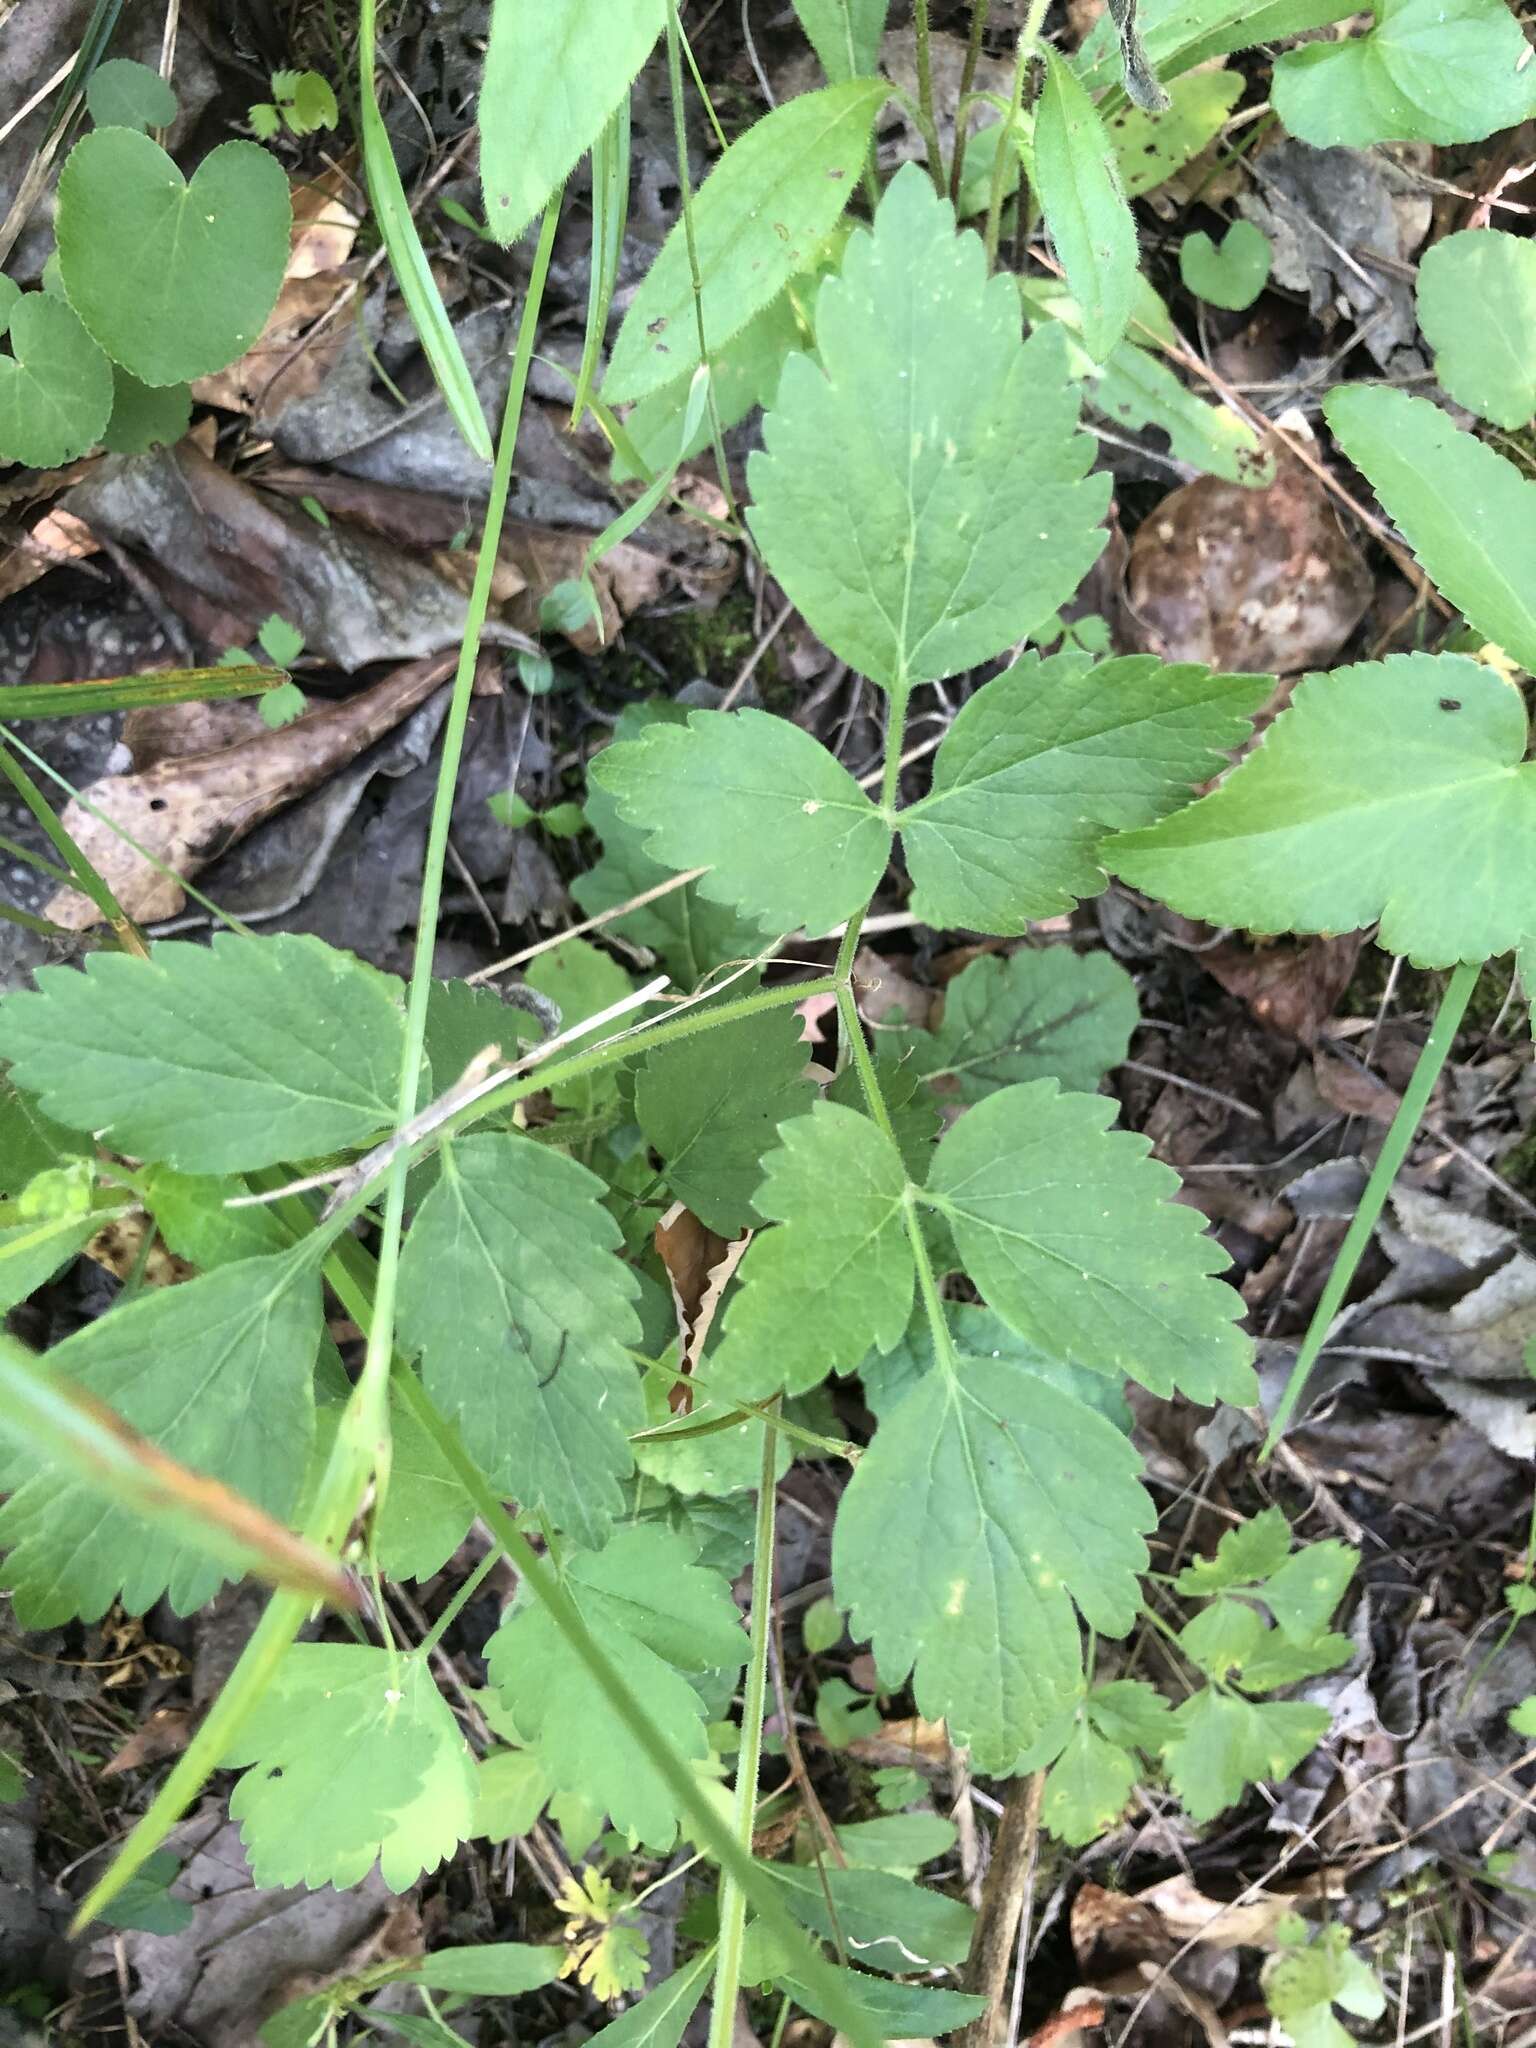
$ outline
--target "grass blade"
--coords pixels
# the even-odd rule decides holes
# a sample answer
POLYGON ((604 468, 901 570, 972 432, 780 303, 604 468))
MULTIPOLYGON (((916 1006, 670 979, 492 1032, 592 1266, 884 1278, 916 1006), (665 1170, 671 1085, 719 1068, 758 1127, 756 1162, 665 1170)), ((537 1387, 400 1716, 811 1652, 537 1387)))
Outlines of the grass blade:
POLYGON ((82 716, 199 701, 215 701, 263 694, 289 680, 285 671, 276 667, 232 665, 157 672, 145 675, 92 679, 31 686, 17 684, 6 691, 3 708, 10 720, 82 716))

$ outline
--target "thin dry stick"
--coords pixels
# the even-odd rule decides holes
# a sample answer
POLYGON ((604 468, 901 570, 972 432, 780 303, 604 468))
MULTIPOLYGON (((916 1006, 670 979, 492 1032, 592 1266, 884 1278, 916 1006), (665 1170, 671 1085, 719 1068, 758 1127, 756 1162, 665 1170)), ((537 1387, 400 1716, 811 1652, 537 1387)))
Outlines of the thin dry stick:
MULTIPOLYGON (((1008 1984, 1019 1926, 1031 1900, 1045 1773, 1038 1771, 1010 1781, 996 1835, 964 1974, 966 1990, 987 1999, 987 2012, 955 2033, 956 2048, 996 2048, 1003 2038, 1009 2015, 1008 1984)), ((1021 1954, 1019 1968, 1021 1979, 1025 1961, 1021 1954)))
POLYGON ((18 125, 37 107, 51 95, 70 73, 79 55, 77 51, 64 60, 57 70, 15 112, 0 128, 0 142, 4 142, 18 125))

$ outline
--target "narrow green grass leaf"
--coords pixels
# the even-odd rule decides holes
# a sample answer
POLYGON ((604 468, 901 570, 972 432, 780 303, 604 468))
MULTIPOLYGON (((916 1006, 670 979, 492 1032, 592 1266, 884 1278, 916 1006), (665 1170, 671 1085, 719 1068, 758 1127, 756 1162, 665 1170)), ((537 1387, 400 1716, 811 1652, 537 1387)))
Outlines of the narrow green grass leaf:
POLYGON ((143 675, 37 685, 17 685, 7 689, 3 702, 7 720, 91 716, 103 713, 190 702, 210 702, 256 695, 279 688, 287 679, 284 669, 244 665, 153 672, 143 675))
POLYGON ((1178 1176, 1148 1156, 1150 1143, 1139 1134, 1106 1130, 1117 1106, 1105 1097, 1063 1094, 1048 1080, 995 1093, 967 1113, 941 1141, 924 1196, 947 1218, 966 1270, 994 1310, 1047 1353, 1108 1374, 1128 1376, 1165 1397, 1176 1386, 1192 1400, 1247 1402, 1254 1396, 1250 1341, 1233 1326, 1243 1304, 1233 1290, 1210 1277, 1227 1266, 1226 1254, 1203 1232, 1200 1214, 1173 1201, 1178 1176))
POLYGON ((986 954, 971 962, 945 989, 942 1020, 935 1031, 903 1031, 890 1034, 901 1056, 932 1081, 950 1081, 962 1100, 973 1103, 1002 1087, 1049 1076, 1067 1090, 1093 1091, 1110 1069, 1124 1059, 1140 1013, 1133 979, 1108 953, 1077 954, 1063 945, 1034 950, 1024 949, 1006 958, 986 954))
POLYGON ((1524 426, 1536 410, 1536 355, 1530 340, 1536 329, 1536 249, 1529 240, 1493 228, 1456 232, 1435 243, 1421 258, 1416 285, 1420 329, 1434 350, 1436 375, 1450 397, 1486 419, 1511 430, 1524 426))
POLYGON ((522 1136, 485 1134, 443 1148, 441 1175, 417 1213, 401 1259, 399 1324, 403 1343, 422 1354, 424 1383, 435 1401, 462 1424, 489 1479, 530 1509, 545 1508, 564 1531, 589 1545, 601 1542, 624 1505, 619 1483, 633 1468, 626 1435, 645 1423, 639 1381, 626 1349, 640 1340, 633 1276, 617 1257, 620 1229, 602 1206, 603 1182, 573 1160, 522 1136))
MULTIPOLYGON (((314 1422, 312 1380, 322 1324, 319 1279, 279 1257, 246 1260, 179 1287, 150 1291, 89 1325, 47 1354, 47 1370, 114 1411, 167 1456, 236 1490, 273 1517, 286 1517, 302 1484, 314 1422)), ((0 1510, 0 1547, 10 1551, 6 1577, 24 1627, 46 1627, 73 1616, 96 1620, 117 1597, 130 1613, 142 1613, 165 1592, 178 1613, 189 1613, 210 1597, 228 1573, 178 1529, 147 1527, 134 1510, 103 1498, 96 1488, 8 1456, 10 1498, 0 1510)))
POLYGON ((1085 656, 1067 652, 1044 659, 1029 654, 966 702, 937 752, 931 794, 896 817, 914 890, 912 909, 926 924, 1021 935, 1032 921, 1072 909, 1077 899, 1098 894, 1108 879, 1098 849, 1113 827, 1153 822, 1220 766, 1224 751, 1240 744, 1271 685, 1263 678, 1214 675, 1200 666, 1164 664, 1149 656, 1122 657, 1095 665, 1085 656))
POLYGON ((209 946, 177 941, 156 943, 146 960, 98 952, 80 970, 59 966, 39 971, 36 992, 13 993, 0 1006, 0 1056, 11 1062, 14 1082, 38 1097, 49 1115, 97 1134, 121 1150, 194 1173, 238 1172, 363 1141, 389 1122, 403 1027, 390 981, 353 957, 304 935, 251 938, 220 933, 209 946))
POLYGON ((861 788, 819 741, 789 721, 758 710, 727 713, 693 711, 685 727, 653 722, 637 741, 610 746, 593 762, 592 779, 615 799, 622 818, 647 832, 646 850, 678 869, 709 867, 699 886, 705 895, 773 929, 821 934, 854 913, 872 894, 890 857, 890 829, 861 788))
MULTIPOLYGON (((1380 921, 1379 944, 1428 968, 1475 962, 1514 949, 1529 932, 1535 915, 1528 878, 1536 872, 1536 764, 1524 763, 1529 728, 1521 694, 1497 672, 1464 656, 1414 654, 1359 664, 1307 678, 1253 753, 1210 795, 1151 828, 1112 840, 1104 851, 1121 875, 1188 915, 1258 931, 1346 932, 1380 921)), ((1464 502, 1454 516, 1471 520, 1464 502)))
POLYGON ((1032 159, 1034 183, 1049 233, 1081 311, 1084 343, 1096 362, 1102 362, 1126 333, 1137 285, 1138 246, 1134 221, 1116 173, 1113 151, 1094 103, 1063 59, 1046 47, 1047 70, 1034 121, 1032 159))
POLYGON ((1377 0, 1375 25, 1365 37, 1309 43, 1282 53, 1275 61, 1271 89, 1274 107, 1289 132, 1315 147, 1367 148, 1384 141, 1420 140, 1444 145, 1481 140, 1528 117, 1536 108, 1536 76, 1520 24, 1502 0, 1377 0))
POLYGON ((439 1693, 426 1659, 360 1644, 297 1643, 290 1648, 275 1678, 223 1761, 249 1767, 231 1795, 229 1812, 240 1828, 257 1886, 347 1887, 361 1883, 376 1862, 387 1888, 401 1893, 451 1855, 471 1831, 475 1794, 474 1765, 454 1716, 439 1693))
MULTIPOLYGON (((881 80, 858 79, 793 98, 757 121, 729 148, 699 189, 693 204, 693 229, 701 283, 704 332, 709 347, 726 344, 779 295, 790 278, 810 265, 856 189, 876 118, 889 90, 881 80)), ((685 223, 677 222, 631 302, 613 350, 602 396, 610 404, 636 399, 690 374, 701 361, 685 223)))
POLYGON ((487 224, 496 241, 506 244, 519 238, 599 137, 656 42, 666 20, 666 0, 603 0, 599 22, 589 0, 544 0, 535 8, 520 0, 494 0, 479 106, 481 173, 487 224))
POLYGON ((254 343, 273 307, 289 256, 291 213, 287 179, 275 158, 253 142, 226 141, 204 157, 189 182, 164 149, 140 132, 117 127, 97 129, 75 145, 59 178, 56 228, 61 272, 70 304, 108 356, 148 386, 180 384, 224 368, 254 343))
POLYGON ((955 231, 953 211, 917 165, 900 171, 881 201, 873 232, 854 232, 839 275, 821 285, 814 310, 819 361, 791 355, 764 427, 764 449, 750 458, 751 527, 775 575, 824 643, 859 672, 896 691, 974 666, 1042 624, 1075 589, 1103 546, 1107 479, 1087 477, 1093 443, 1077 431, 1078 399, 1067 375, 1064 337, 1047 329, 1022 342, 1018 290, 1008 277, 987 278, 980 238, 955 231))
POLYGON ((780 1130, 780 1148, 765 1159, 765 1177, 754 1199, 758 1212, 782 1225, 757 1237, 742 1260, 722 1339, 708 1361, 709 1382, 718 1394, 756 1400, 780 1390, 803 1393, 837 1369, 847 1370, 870 1349, 891 1350, 905 1331, 914 1289, 914 1264, 903 1215, 906 1172, 893 1145, 869 1119, 842 1105, 824 1102, 780 1130))
POLYGON ((832 1552, 835 1583, 855 1635, 869 1639, 884 1680, 895 1685, 910 1669, 920 1712, 948 1719, 955 1741, 969 1745, 979 1770, 1007 1776, 1045 1727, 1082 1689, 1076 1608, 1098 1629, 1120 1635, 1133 1623, 1138 1604, 1137 1576, 1148 1560, 1141 1533, 1155 1524, 1155 1513, 1138 1480, 1139 1458, 1124 1435, 1102 1415, 1010 1360, 962 1356, 955 1371, 930 1372, 881 1422, 873 1444, 861 1459, 839 1509, 832 1552))

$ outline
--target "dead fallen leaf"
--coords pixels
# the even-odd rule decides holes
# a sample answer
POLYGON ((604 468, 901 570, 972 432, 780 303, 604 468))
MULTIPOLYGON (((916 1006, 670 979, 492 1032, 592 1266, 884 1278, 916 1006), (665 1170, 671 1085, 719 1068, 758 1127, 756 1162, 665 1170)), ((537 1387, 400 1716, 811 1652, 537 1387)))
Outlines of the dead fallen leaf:
MULTIPOLYGON (((288 726, 218 750, 163 760, 146 771, 102 778, 86 792, 97 818, 72 799, 63 813, 63 822, 135 920, 153 922, 176 914, 187 900, 179 882, 160 873, 105 821, 109 818, 180 877, 189 878, 273 812, 321 783, 406 717, 451 676, 457 657, 450 652, 407 664, 372 689, 309 714, 288 726)), ((85 930, 101 921, 97 906, 79 891, 66 887, 51 898, 46 915, 69 930, 85 930)))
POLYGON ((182 1753, 190 1740, 195 1718, 188 1708, 163 1707, 154 1709, 101 1769, 100 1778, 105 1780, 182 1753))
POLYGON ((1224 1904, 1202 1893, 1191 1878, 1181 1872, 1135 1895, 1138 1903, 1155 1911, 1167 1932, 1180 1943, 1192 1939, 1213 1947, 1270 1946, 1278 1923, 1297 1908, 1297 1896, 1260 1891, 1237 1902, 1224 1904))
POLYGON ((1331 1107, 1346 1115, 1359 1115, 1383 1125, 1390 1124, 1400 1105, 1401 1097, 1374 1073, 1355 1062, 1320 1048, 1313 1057, 1313 1074, 1320 1094, 1331 1107))
POLYGON ((956 1753, 949 1740, 945 1723, 915 1717, 882 1722, 878 1734, 853 1738, 843 1753, 873 1766, 908 1766, 937 1774, 946 1774, 954 1768, 956 1753))
POLYGON ((1027 2048, 1081 2048, 1088 2032, 1102 2027, 1107 2017, 1106 2002, 1096 1994, 1080 1987, 1068 1993, 1060 2008, 1028 2037, 1027 2048))
POLYGON ((1230 940, 1199 951, 1198 962, 1226 991, 1242 1000, 1257 1021, 1307 1046, 1313 1046, 1349 984, 1365 935, 1353 933, 1336 937, 1249 945, 1230 940))
MULTIPOLYGON (((694 1371, 726 1288, 754 1234, 749 1230, 734 1240, 724 1238, 710 1229, 681 1202, 673 1204, 655 1225, 654 1244, 667 1272, 678 1320, 680 1369, 687 1375, 694 1371)), ((692 1404, 692 1389, 675 1383, 667 1400, 672 1413, 689 1414, 692 1404)))
MULTIPOLYGON (((121 1280, 126 1280, 138 1264, 147 1231, 153 1231, 154 1223, 142 1212, 119 1218, 103 1227, 84 1247, 85 1255, 121 1280)), ((162 1287, 178 1284, 195 1276, 196 1268, 170 1251, 156 1235, 143 1269, 142 1284, 147 1287, 162 1287)))
POLYGON ((1221 670, 1287 674, 1328 666, 1354 630, 1372 597, 1372 580, 1362 555, 1342 530, 1328 497, 1311 473, 1293 461, 1281 461, 1273 485, 1255 491, 1206 475, 1171 492, 1143 522, 1132 541, 1125 590, 1127 636, 1134 647, 1173 661, 1197 661, 1221 670))
POLYGON ((48 511, 0 560, 0 601, 15 594, 55 568, 83 560, 98 552, 98 541, 81 520, 59 507, 48 511))

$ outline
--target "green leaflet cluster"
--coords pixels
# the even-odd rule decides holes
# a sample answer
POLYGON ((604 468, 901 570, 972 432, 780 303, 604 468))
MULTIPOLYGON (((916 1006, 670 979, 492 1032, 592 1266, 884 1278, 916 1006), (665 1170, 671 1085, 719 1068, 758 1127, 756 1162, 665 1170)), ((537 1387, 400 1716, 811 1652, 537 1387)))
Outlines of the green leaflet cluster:
POLYGON ((57 262, 45 272, 42 290, 23 294, 11 278, 0 277, 0 332, 11 348, 0 356, 0 460, 44 468, 70 461, 98 443, 129 453, 179 438, 189 420, 189 382, 229 365, 255 342, 275 302, 288 258, 291 214, 287 180, 275 158, 254 143, 230 140, 215 147, 187 180, 170 155, 144 131, 173 121, 178 107, 172 88, 147 68, 121 59, 97 67, 86 100, 96 126, 73 147, 59 177, 56 218, 57 262))

